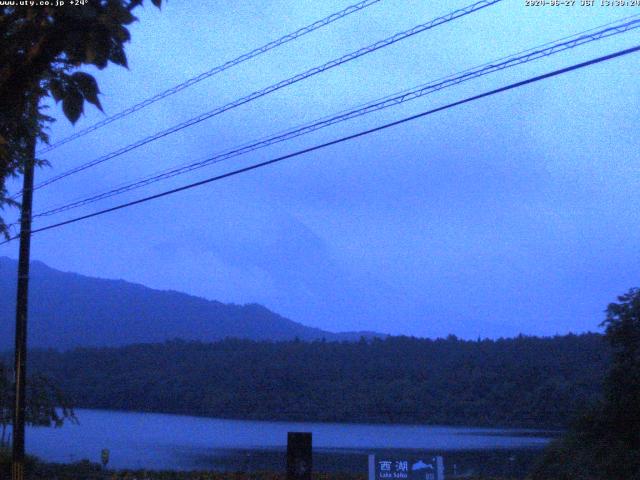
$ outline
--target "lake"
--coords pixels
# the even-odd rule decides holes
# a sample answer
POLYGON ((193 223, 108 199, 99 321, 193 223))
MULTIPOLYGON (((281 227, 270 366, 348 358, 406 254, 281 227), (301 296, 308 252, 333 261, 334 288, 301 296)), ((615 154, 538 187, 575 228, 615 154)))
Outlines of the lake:
POLYGON ((249 471, 283 469, 287 432, 304 431, 313 433, 314 465, 318 471, 366 471, 367 454, 382 451, 427 452, 442 454, 450 466, 456 460, 464 468, 474 468, 473 463, 494 463, 513 469, 515 463, 531 461, 550 440, 549 435, 541 431, 410 425, 386 425, 253 421, 218 419, 177 415, 77 409, 76 413, 80 424, 65 424, 61 429, 29 427, 27 431, 27 451, 48 461, 65 463, 86 459, 99 463, 101 449, 110 449, 110 468, 193 470, 206 469, 225 471, 249 471))

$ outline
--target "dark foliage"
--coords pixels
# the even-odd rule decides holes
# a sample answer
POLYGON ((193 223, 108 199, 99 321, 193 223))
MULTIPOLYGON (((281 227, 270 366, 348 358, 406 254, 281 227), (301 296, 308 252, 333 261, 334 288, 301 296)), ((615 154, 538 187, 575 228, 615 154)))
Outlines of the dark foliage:
MULTIPOLYGON (((76 418, 72 407, 69 403, 67 397, 47 377, 40 375, 31 375, 28 380, 26 388, 26 398, 25 413, 26 423, 30 425, 61 427, 65 420, 75 422, 76 418)), ((8 427, 13 421, 14 397, 15 389, 13 379, 13 371, 0 362, 0 448, 9 445, 8 427)))
POLYGON ((640 479, 640 289, 633 289, 618 298, 619 302, 608 305, 606 319, 603 323, 606 328, 606 337, 613 350, 611 366, 604 382, 604 394, 601 401, 581 416, 563 438, 550 447, 545 457, 533 474, 534 479, 549 479, 570 480, 574 479, 613 480, 640 479))
POLYGON ((455 338, 432 340, 398 337, 352 343, 295 341, 278 343, 228 340, 210 344, 180 341, 115 348, 78 349, 62 353, 51 351, 34 351, 30 357, 32 370, 51 377, 73 400, 78 407, 164 412, 235 418, 361 422, 389 422, 562 428, 586 404, 597 400, 608 358, 606 347, 599 334, 549 338, 522 337, 504 340, 461 341, 455 338))
MULTIPOLYGON (((230 472, 222 473, 207 471, 166 471, 128 470, 114 471, 101 469, 100 465, 85 460, 70 464, 59 464, 45 463, 28 456, 26 466, 26 480, 163 480, 286 480, 286 474, 282 472, 254 472, 250 473, 238 472, 230 472)), ((313 472, 311 480, 365 480, 366 474, 330 474, 313 472)), ((10 452, 0 449, 0 480, 10 480, 10 452)))
MULTIPOLYGON (((100 69, 105 68, 109 62, 127 67, 124 45, 131 37, 127 27, 137 19, 132 12, 143 0, 92 0, 83 5, 51 6, 0 6, 0 208, 16 205, 7 195, 5 181, 7 177, 19 175, 30 155, 32 139, 36 138, 46 142, 45 126, 53 119, 42 114, 38 106, 41 97, 51 95, 57 103, 61 101, 64 114, 74 124, 83 112, 85 101, 101 109, 98 86, 91 74, 75 71, 84 65, 92 65, 100 69)), ((0 218, 0 235, 8 236, 8 228, 0 218)), ((162 0, 152 0, 153 4, 159 7, 162 0)))

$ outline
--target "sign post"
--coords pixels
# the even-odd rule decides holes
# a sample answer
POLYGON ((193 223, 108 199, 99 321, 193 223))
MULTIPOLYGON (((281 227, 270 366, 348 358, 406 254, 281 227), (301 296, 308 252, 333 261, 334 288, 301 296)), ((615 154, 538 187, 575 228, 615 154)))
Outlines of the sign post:
POLYGON ((369 457, 369 467, 368 480, 445 480, 443 456, 424 456, 420 457, 412 456, 384 455, 375 455, 371 454, 369 457))
POLYGON ((311 480, 312 464, 312 433, 304 432, 289 432, 287 440, 287 480, 311 480))
POLYGON ((110 453, 109 449, 104 448, 101 452, 101 461, 103 469, 105 469, 109 461, 110 453))

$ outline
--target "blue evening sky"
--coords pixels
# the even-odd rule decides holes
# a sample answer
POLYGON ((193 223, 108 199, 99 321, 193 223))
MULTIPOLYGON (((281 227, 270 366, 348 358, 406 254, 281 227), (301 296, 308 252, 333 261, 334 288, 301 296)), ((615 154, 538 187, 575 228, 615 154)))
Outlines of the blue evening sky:
MULTIPOLYGON (((640 52, 482 100, 295 159, 141 205, 35 235, 31 255, 57 269, 108 278, 116 278, 233 303, 258 302, 295 321, 330 330, 368 330, 431 337, 453 334, 467 338, 596 331, 607 303, 639 282, 640 141, 638 112, 640 52)), ((506 1, 413 37, 184 130, 36 192, 36 213, 178 164, 202 159, 229 148, 507 55, 639 13, 635 7, 579 7, 527 7, 524 0, 506 1)), ((169 1, 160 12, 149 5, 139 11, 128 49, 129 71, 114 65, 96 73, 106 114, 111 114, 223 62, 349 5, 349 0, 250 0, 189 2, 169 1)), ((40 181, 134 141, 373 42, 471 3, 463 1, 382 0, 378 4, 221 74, 46 155, 53 167, 36 172, 40 181)), ((640 44, 640 29, 440 91, 435 94, 70 212, 35 222, 35 228, 221 173, 391 121, 538 74, 640 44)), ((74 128, 55 106, 50 112, 59 119, 50 130, 54 142, 105 117, 91 105, 74 128)), ((16 243, 0 246, 0 254, 17 258, 16 243)))

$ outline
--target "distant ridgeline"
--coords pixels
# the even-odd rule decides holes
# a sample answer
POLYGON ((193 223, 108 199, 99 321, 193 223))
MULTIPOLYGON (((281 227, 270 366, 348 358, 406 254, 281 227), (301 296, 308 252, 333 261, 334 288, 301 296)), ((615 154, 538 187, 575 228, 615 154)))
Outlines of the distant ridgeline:
MULTIPOLYGON (((174 291, 161 291, 121 280, 100 279, 56 270, 34 260, 31 264, 29 298, 29 346, 34 347, 63 349, 92 346, 118 346, 136 343, 161 342, 177 338, 210 342, 230 337, 257 340, 313 340, 317 339, 357 341, 362 336, 385 336, 371 332, 350 332, 334 333, 310 327, 281 316, 259 304, 238 305, 221 303, 174 291)), ((17 262, 6 257, 0 257, 0 351, 14 347, 14 335, 17 262)))
POLYGON ((454 337, 438 340, 393 337, 352 342, 257 342, 245 340, 227 340, 211 343, 177 341, 112 348, 82 348, 61 353, 53 351, 33 351, 30 355, 30 372, 48 375, 74 400, 77 407, 161 412, 244 419, 416 423, 479 426, 562 428, 588 403, 598 397, 609 359, 608 347, 600 334, 585 334, 548 338, 524 337, 497 340, 461 341, 454 337))

